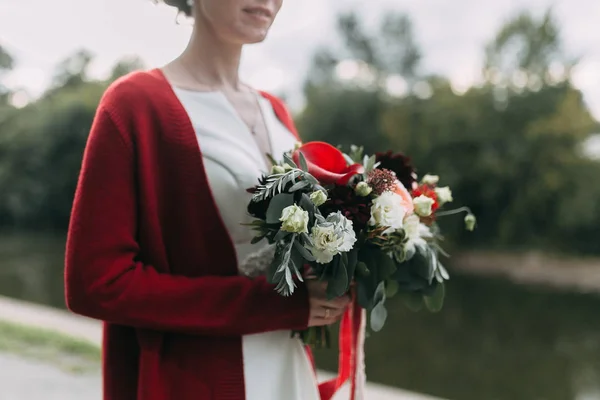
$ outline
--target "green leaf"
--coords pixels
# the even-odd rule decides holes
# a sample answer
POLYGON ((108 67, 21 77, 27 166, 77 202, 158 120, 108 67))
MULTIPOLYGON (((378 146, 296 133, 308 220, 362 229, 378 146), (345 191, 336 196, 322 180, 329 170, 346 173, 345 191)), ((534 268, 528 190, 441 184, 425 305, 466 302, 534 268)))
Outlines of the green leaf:
POLYGON ((281 217, 282 212, 286 207, 290 206, 294 203, 293 199, 293 195, 289 194, 277 194, 271 201, 267 210, 266 215, 266 222, 269 224, 278 224, 281 217))
POLYGON ((304 173, 303 175, 304 179, 305 179, 313 185, 319 185, 319 181, 312 175, 308 173, 304 173))
POLYGON ((386 297, 385 294, 385 282, 381 281, 377 286, 374 296, 374 304, 376 305, 380 303, 385 301, 386 297))
POLYGON ((265 238, 265 235, 261 235, 263 236, 258 236, 254 237, 251 241, 251 244, 256 244, 258 243, 265 238))
POLYGON ((347 258, 347 269, 348 273, 349 281, 352 281, 354 279, 356 272, 356 268, 358 261, 358 257, 357 259, 358 252, 356 248, 351 249, 348 253, 345 253, 347 258))
POLYGON ((348 291, 350 282, 346 265, 342 257, 338 255, 334 257, 334 260, 332 261, 333 273, 331 279, 328 284, 327 289, 327 294, 330 299, 336 298, 344 295, 348 291))
POLYGON ((437 262, 437 259, 433 253, 433 250, 428 246, 423 249, 419 250, 411 259, 407 261, 408 266, 410 271, 426 280, 430 282, 433 280, 437 262))
POLYGON ((438 263, 438 270, 441 277, 445 280, 449 280, 450 278, 450 276, 445 267, 440 263, 438 263))
POLYGON ((436 285, 434 293, 430 296, 424 296, 423 299, 425 304, 429 311, 434 312, 438 312, 442 309, 444 301, 445 293, 445 287, 443 283, 436 285))
POLYGON ((296 242, 295 240, 294 245, 294 246, 291 253, 291 260, 294 265, 295 269, 297 273, 297 276, 300 281, 303 281, 302 275, 302 271, 304 271, 305 260, 298 250, 296 246, 296 242))
POLYGON ((370 157, 369 157, 366 163, 365 170, 368 172, 373 170, 376 162, 376 156, 374 155, 370 157))
POLYGON ((417 293, 411 292, 413 293, 407 293, 403 295, 403 299, 407 307, 412 311, 416 312, 421 310, 423 306, 423 297, 417 293))
POLYGON ((308 172, 308 165, 306 159, 304 155, 301 151, 298 152, 299 156, 300 167, 304 172, 308 172))
POLYGON ((311 262, 315 261, 315 259, 308 249, 307 249, 301 244, 299 240, 296 240, 294 244, 295 250, 299 252, 298 253, 302 255, 303 258, 309 262, 311 262))
POLYGON ((306 181, 305 179, 294 184, 288 191, 291 193, 299 190, 304 189, 311 186, 310 182, 306 181))
POLYGON ((387 318, 387 311, 384 305, 384 302, 380 302, 372 309, 370 317, 370 325, 372 330, 376 332, 380 331, 383 327, 387 318))
POLYGON ((293 160, 288 154, 284 154, 284 161, 288 164, 293 168, 299 169, 296 163, 293 160))
POLYGON ((367 266, 367 264, 361 261, 356 264, 356 272, 358 276, 363 277, 367 277, 370 275, 370 271, 367 266))
POLYGON ((370 282, 362 279, 357 279, 357 299, 360 306, 368 310, 371 310, 373 306, 373 295, 374 291, 370 290, 370 282))
POLYGON ((394 280, 387 280, 386 283, 386 298, 391 298, 397 294, 399 290, 399 283, 394 280))
POLYGON ((277 162, 272 155, 273 154, 267 153, 266 154, 266 155, 268 159, 273 166, 278 164, 277 163, 277 162))
POLYGON ((288 235, 292 234, 290 232, 279 230, 272 240, 277 241, 279 241, 285 239, 288 235))

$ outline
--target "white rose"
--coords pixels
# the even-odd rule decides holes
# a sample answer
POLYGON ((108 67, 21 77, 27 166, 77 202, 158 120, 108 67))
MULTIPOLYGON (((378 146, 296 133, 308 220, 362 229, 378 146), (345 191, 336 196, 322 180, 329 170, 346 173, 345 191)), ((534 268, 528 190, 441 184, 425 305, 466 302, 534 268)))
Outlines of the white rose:
POLYGON ((436 185, 439 181, 439 176, 426 174, 422 179, 422 183, 424 184, 431 185, 436 185))
POLYGON ((283 209, 282 214, 280 218, 282 225, 281 230, 294 233, 308 233, 308 229, 307 227, 309 219, 309 215, 307 211, 296 205, 292 205, 287 207, 283 209))
POLYGON ((400 229, 403 227, 403 221, 406 214, 406 210, 402 205, 403 200, 401 196, 393 192, 387 191, 374 199, 371 209, 371 217, 369 221, 369 225, 389 228, 384 231, 384 234, 388 234, 400 229))
POLYGON ((311 200, 317 207, 320 206, 326 202, 328 198, 326 193, 325 192, 321 190, 317 190, 310 194, 310 198, 311 200))
POLYGON ((431 215, 433 211, 432 207, 435 202, 432 198, 422 195, 413 199, 413 203, 416 214, 422 217, 427 217, 431 215))
POLYGON ((326 264, 332 261, 334 256, 343 252, 346 252, 351 250, 356 241, 356 236, 352 226, 352 222, 338 212, 329 215, 325 221, 315 224, 311 231, 312 245, 310 249, 317 262, 322 264, 326 264))
POLYGON ((448 203, 453 201, 452 193, 449 187, 447 186, 445 187, 437 187, 434 189, 436 194, 438 198, 438 202, 441 204, 448 203))

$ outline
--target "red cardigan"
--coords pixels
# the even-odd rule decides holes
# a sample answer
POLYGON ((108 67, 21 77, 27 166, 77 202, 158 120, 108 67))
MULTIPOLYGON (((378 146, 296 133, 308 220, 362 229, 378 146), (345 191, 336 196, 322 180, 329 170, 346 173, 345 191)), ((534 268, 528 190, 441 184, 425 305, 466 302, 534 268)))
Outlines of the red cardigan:
MULTIPOLYGON (((194 130, 187 114, 160 70, 156 69, 149 72, 136 72, 118 80, 105 93, 98 108, 85 151, 69 228, 66 252, 66 303, 73 312, 104 321, 103 360, 104 400, 241 400, 245 399, 241 335, 277 330, 303 329, 307 326, 309 308, 306 288, 302 284, 292 297, 281 297, 264 278, 251 279, 239 276, 234 247, 211 194, 194 130)), ((281 101, 265 93, 283 123, 297 136, 290 114, 281 101)))

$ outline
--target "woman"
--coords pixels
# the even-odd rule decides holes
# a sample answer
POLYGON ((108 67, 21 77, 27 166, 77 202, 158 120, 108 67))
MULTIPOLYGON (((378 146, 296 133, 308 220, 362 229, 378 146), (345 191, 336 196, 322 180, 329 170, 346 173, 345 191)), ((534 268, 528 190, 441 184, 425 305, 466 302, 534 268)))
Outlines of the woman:
POLYGON ((249 244, 253 234, 240 223, 249 221, 245 211, 249 196, 245 189, 255 185, 260 174, 270 168, 265 154, 279 155, 293 147, 298 137, 286 107, 275 97, 257 92, 239 81, 238 69, 243 45, 263 41, 283 0, 168 0, 195 20, 194 28, 188 47, 179 57, 161 69, 133 73, 114 83, 103 96, 89 137, 73 208, 66 253, 66 301, 73 312, 105 321, 103 351, 104 399, 113 400, 317 400, 319 395, 313 369, 299 339, 291 337, 290 331, 337 322, 350 302, 347 297, 327 301, 323 284, 313 281, 305 282, 291 297, 280 297, 262 275, 252 279, 244 275, 244 259, 261 248, 249 244))

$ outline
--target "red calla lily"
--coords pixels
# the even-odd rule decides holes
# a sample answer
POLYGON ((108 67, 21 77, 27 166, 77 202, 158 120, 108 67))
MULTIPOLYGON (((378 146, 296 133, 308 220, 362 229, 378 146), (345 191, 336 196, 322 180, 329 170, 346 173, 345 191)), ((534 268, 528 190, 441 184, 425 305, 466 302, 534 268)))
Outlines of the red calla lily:
POLYGON ((292 158, 297 165, 300 165, 299 156, 300 151, 304 155, 308 168, 308 172, 312 175, 324 185, 331 184, 342 185, 346 185, 354 175, 364 173, 364 167, 360 164, 353 164, 348 166, 345 158, 340 150, 333 146, 325 142, 313 141, 304 144, 293 152, 292 158))

